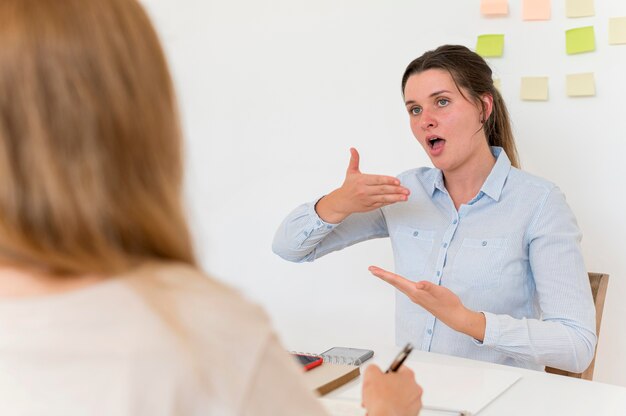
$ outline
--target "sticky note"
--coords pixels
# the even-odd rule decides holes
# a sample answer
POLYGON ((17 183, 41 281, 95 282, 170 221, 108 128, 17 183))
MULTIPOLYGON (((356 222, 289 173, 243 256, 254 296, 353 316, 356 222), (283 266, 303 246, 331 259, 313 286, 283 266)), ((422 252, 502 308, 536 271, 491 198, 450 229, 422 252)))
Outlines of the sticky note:
POLYGON ((595 16, 594 0, 566 0, 566 16, 570 18, 582 17, 595 16))
POLYGON ((523 77, 521 80, 521 100, 544 101, 548 101, 548 77, 523 77))
POLYGON ((574 54, 586 52, 590 52, 595 50, 595 38, 593 26, 588 26, 586 27, 575 28, 566 31, 566 50, 567 54, 574 54))
POLYGON ((567 91, 567 95, 571 97, 591 96, 595 96, 595 82, 593 73, 581 73, 577 74, 568 74, 566 79, 567 91))
POLYGON ((491 16, 504 15, 508 15, 508 0, 481 0, 480 9, 482 15, 491 16))
POLYGON ((476 53, 483 57, 499 57, 503 55, 504 41, 504 34, 486 34, 484 35, 479 35, 477 40, 476 49, 476 53))
POLYGON ((613 45, 618 44, 626 44, 626 17, 619 17, 615 18, 609 18, 609 44, 613 45))
POLYGON ((522 9, 522 14, 523 20, 549 20, 551 16, 551 5, 550 0, 523 0, 522 9))
POLYGON ((493 83, 495 88, 499 91, 501 91, 501 80, 499 79, 493 79, 493 83))

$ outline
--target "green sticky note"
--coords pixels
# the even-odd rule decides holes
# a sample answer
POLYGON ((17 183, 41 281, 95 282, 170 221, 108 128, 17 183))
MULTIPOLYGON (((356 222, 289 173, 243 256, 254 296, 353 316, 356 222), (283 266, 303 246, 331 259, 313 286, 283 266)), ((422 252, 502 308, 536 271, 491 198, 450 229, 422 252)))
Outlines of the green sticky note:
POLYGON ((567 54, 574 54, 595 51, 595 38, 593 26, 588 26, 586 27, 575 28, 566 31, 566 50, 567 54))
POLYGON ((477 40, 476 49, 476 53, 483 57, 499 57, 503 55, 504 41, 504 34, 486 34, 484 35, 479 35, 477 40))

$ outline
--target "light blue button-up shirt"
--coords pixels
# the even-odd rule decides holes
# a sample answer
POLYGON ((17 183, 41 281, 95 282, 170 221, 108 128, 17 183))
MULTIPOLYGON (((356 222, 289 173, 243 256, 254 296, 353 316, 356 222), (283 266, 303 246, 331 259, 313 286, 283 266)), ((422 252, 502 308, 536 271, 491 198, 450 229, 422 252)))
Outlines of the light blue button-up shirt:
POLYGON ((403 186, 411 190, 408 201, 394 204, 366 213, 351 215, 339 224, 327 224, 316 214, 313 202, 299 206, 284 220, 276 234, 273 245, 274 252, 285 259, 298 262, 309 261, 358 242, 373 238, 390 237, 394 255, 396 273, 414 281, 426 280, 447 287, 458 296, 467 308, 483 312, 486 318, 486 332, 482 343, 462 333, 452 330, 400 292, 396 292, 396 344, 410 343, 424 350, 533 369, 550 366, 576 372, 584 371, 593 357, 596 343, 595 312, 588 277, 579 245, 581 236, 574 217, 559 189, 549 182, 513 167, 502 148, 491 147, 497 161, 477 196, 457 210, 445 187, 442 172, 433 168, 412 169, 398 176, 403 186))

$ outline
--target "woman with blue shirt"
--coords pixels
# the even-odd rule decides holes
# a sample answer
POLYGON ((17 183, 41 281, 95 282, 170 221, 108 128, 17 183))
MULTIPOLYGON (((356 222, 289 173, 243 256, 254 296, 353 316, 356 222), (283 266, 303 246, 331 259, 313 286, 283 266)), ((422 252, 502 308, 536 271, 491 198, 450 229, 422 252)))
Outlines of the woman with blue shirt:
POLYGON ((409 64, 402 79, 402 91, 413 134, 430 158, 434 168, 417 168, 393 177, 360 173, 358 152, 352 148, 350 162, 343 185, 319 200, 297 207, 281 224, 273 243, 273 251, 289 261, 311 261, 328 253, 368 239, 390 237, 395 259, 396 274, 371 265, 370 272, 398 289, 396 300, 396 344, 409 342, 424 350, 538 370, 548 366, 574 372, 583 372, 592 360, 596 345, 595 312, 587 274, 580 248, 581 233, 561 191, 552 183, 519 170, 516 148, 505 104, 493 83, 491 69, 481 57, 463 46, 444 45, 419 57, 409 64))

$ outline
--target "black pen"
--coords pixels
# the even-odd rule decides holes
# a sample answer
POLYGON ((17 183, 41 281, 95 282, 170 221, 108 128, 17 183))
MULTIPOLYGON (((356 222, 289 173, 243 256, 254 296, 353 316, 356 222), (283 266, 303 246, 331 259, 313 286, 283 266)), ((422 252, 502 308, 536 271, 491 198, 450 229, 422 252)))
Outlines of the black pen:
POLYGON ((406 359, 413 349, 413 346, 409 343, 407 343, 407 344, 402 351, 398 354, 385 373, 394 372, 396 372, 400 367, 406 359))

